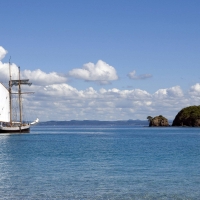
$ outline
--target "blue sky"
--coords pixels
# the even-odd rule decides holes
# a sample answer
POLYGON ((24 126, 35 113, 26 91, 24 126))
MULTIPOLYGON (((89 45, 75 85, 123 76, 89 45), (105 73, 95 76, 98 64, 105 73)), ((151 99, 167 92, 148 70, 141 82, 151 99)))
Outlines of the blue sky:
MULTIPOLYGON (((169 92, 170 88, 179 87, 183 94, 182 99, 183 101, 188 98, 192 87, 196 85, 195 90, 198 90, 198 83, 200 83, 199 67, 200 63, 200 11, 200 1, 179 0, 167 1, 154 0, 150 1, 144 0, 139 1, 129 0, 122 1, 118 0, 113 1, 107 0, 87 0, 83 1, 79 0, 61 0, 57 1, 53 0, 46 1, 24 0, 9 0, 0 2, 1 11, 0 44, 7 52, 6 56, 2 59, 2 63, 7 63, 11 55, 12 62, 21 66, 22 70, 29 70, 33 72, 38 69, 42 72, 47 74, 54 72, 62 77, 66 77, 66 81, 58 81, 54 83, 57 84, 62 82, 79 91, 84 91, 92 87, 97 93, 100 89, 111 90, 115 88, 122 92, 125 90, 131 91, 137 89, 144 91, 153 96, 157 91, 164 90, 168 91, 167 95, 164 99, 168 102, 172 97, 169 92), (72 71, 75 69, 82 69, 83 65, 91 62, 95 64, 100 60, 116 70, 106 71, 111 75, 104 80, 96 74, 95 78, 87 78, 81 74, 84 71, 72 71), (132 71, 132 79, 127 76, 132 71), (117 78, 113 77, 117 74, 117 78)), ((124 109, 119 104, 112 105, 113 109, 105 119, 117 119, 116 115, 121 119, 138 118, 145 119, 145 116, 150 114, 155 115, 160 113, 172 119, 180 108, 192 104, 199 104, 198 101, 188 100, 187 102, 176 105, 174 111, 165 106, 164 114, 161 108, 151 107, 142 110, 126 111, 121 117, 114 109, 124 109)), ((78 107, 74 106, 73 111, 77 115, 66 116, 65 120, 76 119, 103 119, 107 114, 103 110, 101 115, 94 115, 94 111, 89 112, 83 111, 82 115, 78 114, 78 107)), ((89 106, 94 99, 80 107, 89 106)), ((44 117, 45 120, 54 118, 53 114, 52 116, 44 117)), ((101 107, 95 98, 96 107, 101 107)), ((132 109, 133 103, 131 101, 129 109, 132 109)), ((181 102, 177 98, 175 102, 181 102)), ((100 65, 100 69, 105 70, 100 65)), ((152 99, 148 101, 156 101, 152 99)))

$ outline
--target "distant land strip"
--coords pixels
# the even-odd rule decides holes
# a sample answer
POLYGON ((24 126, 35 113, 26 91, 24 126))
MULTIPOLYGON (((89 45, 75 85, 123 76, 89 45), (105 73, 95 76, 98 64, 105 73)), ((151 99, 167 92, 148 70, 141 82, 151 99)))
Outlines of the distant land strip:
POLYGON ((57 125, 74 126, 107 126, 148 126, 149 124, 148 120, 126 120, 108 121, 90 120, 72 120, 70 121, 52 121, 40 122, 39 125, 57 125))
MULTIPOLYGON (((41 126, 50 125, 54 125, 63 126, 61 125, 68 126, 149 126, 149 124, 148 120, 135 120, 129 119, 131 120, 126 120, 108 121, 90 120, 79 120, 61 121, 51 121, 41 122, 37 125, 41 126)), ((171 125, 172 124, 172 120, 169 120, 169 124, 171 125)))

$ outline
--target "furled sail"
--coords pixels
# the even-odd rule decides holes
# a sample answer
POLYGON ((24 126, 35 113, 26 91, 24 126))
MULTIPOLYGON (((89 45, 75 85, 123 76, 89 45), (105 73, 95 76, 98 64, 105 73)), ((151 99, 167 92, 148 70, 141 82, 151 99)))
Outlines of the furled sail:
POLYGON ((10 120, 10 113, 9 98, 9 92, 0 82, 0 121, 3 122, 9 122, 10 120))

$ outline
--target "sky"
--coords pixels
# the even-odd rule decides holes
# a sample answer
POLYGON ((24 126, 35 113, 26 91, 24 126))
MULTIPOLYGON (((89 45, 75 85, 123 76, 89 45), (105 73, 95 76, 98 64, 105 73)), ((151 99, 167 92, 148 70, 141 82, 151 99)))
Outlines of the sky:
POLYGON ((1 21, 0 32, 0 82, 7 85, 9 59, 11 58, 12 78, 17 77, 17 66, 20 66, 22 78, 28 78, 33 83, 31 87, 23 87, 24 91, 32 91, 36 93, 29 95, 24 95, 24 108, 30 112, 26 114, 31 120, 37 117, 42 121, 55 120, 118 120, 139 119, 144 120, 149 116, 163 115, 170 120, 174 119, 177 113, 184 107, 194 105, 200 105, 200 0, 170 0, 166 1, 156 0, 143 0, 139 1, 133 0, 50 0, 17 0, 0 0, 0 17, 1 21))

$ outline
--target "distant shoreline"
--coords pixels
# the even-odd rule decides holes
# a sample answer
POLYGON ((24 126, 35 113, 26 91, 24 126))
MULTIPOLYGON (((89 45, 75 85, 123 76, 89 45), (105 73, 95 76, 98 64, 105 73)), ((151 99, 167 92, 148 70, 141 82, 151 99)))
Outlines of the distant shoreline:
POLYGON ((142 126, 147 127, 149 126, 149 122, 146 120, 126 120, 108 121, 90 120, 79 120, 61 121, 57 121, 51 120, 53 121, 40 122, 39 125, 57 125, 74 126, 142 126))
POLYGON ((43 125, 96 125, 94 126, 103 125, 109 125, 113 126, 120 125, 141 125, 146 126, 148 125, 148 121, 146 120, 125 120, 111 121, 107 121, 91 120, 72 120, 68 121, 51 121, 41 122, 38 124, 43 125))
MULTIPOLYGON (((149 123, 148 120, 123 120, 109 121, 91 120, 79 120, 61 121, 57 121, 53 120, 51 121, 39 122, 39 126, 60 126, 104 126, 108 127, 125 126, 140 126, 148 128, 149 127, 149 123)), ((153 126, 149 128, 170 128, 168 127, 176 128, 174 127, 181 128, 190 128, 193 126, 172 126, 172 120, 169 120, 169 126, 153 126)))

